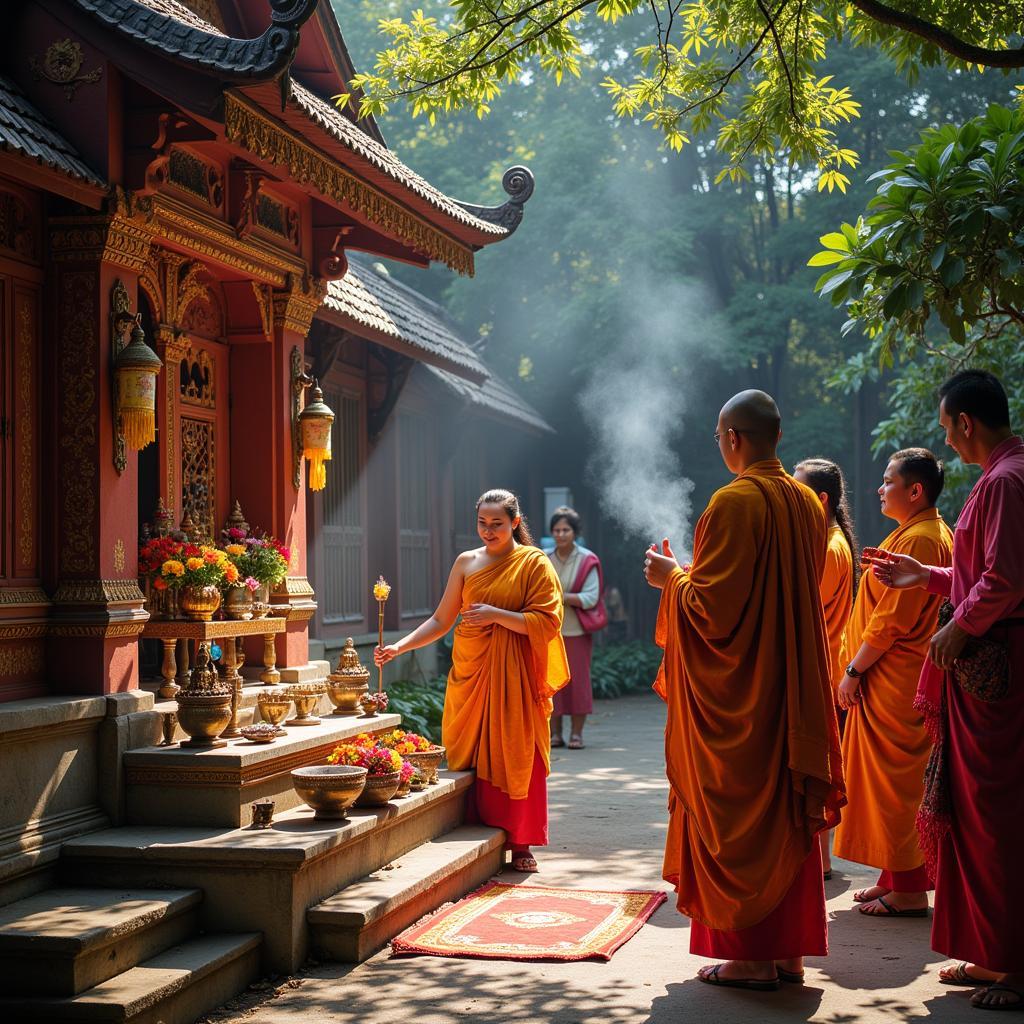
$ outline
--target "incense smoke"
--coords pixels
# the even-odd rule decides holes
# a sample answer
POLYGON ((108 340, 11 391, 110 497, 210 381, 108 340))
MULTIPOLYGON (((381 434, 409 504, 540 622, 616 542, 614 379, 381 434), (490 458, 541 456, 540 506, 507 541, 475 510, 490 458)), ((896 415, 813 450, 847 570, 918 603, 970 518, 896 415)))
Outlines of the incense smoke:
POLYGON ((588 467, 601 499, 603 510, 627 531, 651 543, 668 536, 679 561, 688 558, 691 545, 691 494, 694 484, 684 476, 674 445, 681 437, 682 412, 696 384, 689 376, 689 365, 701 339, 707 340, 710 300, 703 288, 687 280, 660 284, 655 292, 650 285, 627 290, 634 300, 628 313, 630 324, 623 347, 598 361, 579 399, 585 421, 592 432, 595 446, 588 467))

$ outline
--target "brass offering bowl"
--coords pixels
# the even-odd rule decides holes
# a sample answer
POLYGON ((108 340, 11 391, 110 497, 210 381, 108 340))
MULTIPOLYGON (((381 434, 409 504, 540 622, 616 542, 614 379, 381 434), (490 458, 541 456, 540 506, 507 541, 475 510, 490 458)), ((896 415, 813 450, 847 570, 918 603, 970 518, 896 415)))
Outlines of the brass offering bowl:
POLYGON ((263 721, 272 725, 276 728, 278 735, 286 735, 286 730, 281 725, 287 717, 292 705, 292 698, 283 690, 264 690, 257 694, 258 707, 263 721))
POLYGON ((190 738, 179 745, 186 748, 212 748, 226 745, 226 741, 218 738, 219 734, 229 725, 232 716, 230 695, 226 693, 208 693, 194 694, 184 690, 178 696, 178 721, 182 729, 190 738))
POLYGON ((426 783, 433 785, 439 784, 438 770, 446 752, 444 746, 436 745, 424 751, 414 752, 403 755, 405 759, 409 761, 421 771, 425 778, 426 783))
POLYGON ((295 726, 314 726, 320 724, 320 719, 315 713, 320 697, 326 690, 326 684, 321 682, 292 685, 286 692, 290 699, 294 701, 296 710, 296 717, 288 720, 287 724, 295 726))
POLYGON ((356 806, 364 807, 369 806, 382 806, 388 803, 395 795, 400 785, 400 771, 379 775, 367 776, 365 787, 356 800, 356 806))
POLYGON ((298 796, 316 812, 314 818, 318 820, 346 820, 347 810, 361 794, 367 781, 367 771, 364 767, 339 765, 316 765, 294 769, 291 773, 292 784, 298 796))

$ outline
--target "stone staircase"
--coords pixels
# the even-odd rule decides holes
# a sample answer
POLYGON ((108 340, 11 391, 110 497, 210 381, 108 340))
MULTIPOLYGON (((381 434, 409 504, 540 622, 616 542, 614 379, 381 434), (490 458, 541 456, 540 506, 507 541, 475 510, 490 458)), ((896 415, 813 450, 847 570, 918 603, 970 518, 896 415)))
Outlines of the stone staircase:
POLYGON ((362 962, 422 915, 470 891, 501 868, 504 836, 500 830, 463 824, 471 773, 441 772, 440 783, 380 808, 353 808, 345 822, 316 821, 291 788, 290 769, 322 761, 334 744, 360 731, 393 729, 401 719, 389 714, 372 720, 326 716, 321 726, 294 728, 267 747, 236 740, 214 751, 145 746, 123 753, 126 824, 65 841, 57 867, 60 886, 0 907, 0 1021, 123 1022, 130 1024, 187 1024, 236 995, 262 974, 292 974, 312 952, 320 959, 362 962), (266 796, 277 802, 271 829, 252 829, 248 804, 266 796))
POLYGON ((0 1017, 6 1021, 89 1022, 123 1021, 138 1024, 192 1020, 236 994, 259 975, 259 933, 197 935, 201 890, 62 888, 38 894, 0 909, 0 974, 4 979, 4 996, 0 1000, 0 1017))

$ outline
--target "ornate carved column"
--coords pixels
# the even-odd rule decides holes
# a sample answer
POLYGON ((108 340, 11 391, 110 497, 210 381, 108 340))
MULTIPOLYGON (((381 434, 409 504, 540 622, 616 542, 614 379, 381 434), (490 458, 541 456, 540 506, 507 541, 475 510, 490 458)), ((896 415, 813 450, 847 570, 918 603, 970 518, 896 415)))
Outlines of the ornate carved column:
POLYGON ((138 275, 146 265, 150 249, 150 233, 117 202, 107 215, 50 219, 50 280, 52 300, 52 382, 56 427, 44 460, 52 485, 47 495, 54 542, 46 577, 54 599, 49 632, 60 641, 49 646, 50 687, 54 693, 103 693, 138 687, 138 635, 148 617, 137 582, 137 459, 130 454, 124 474, 115 471, 111 376, 111 296, 115 280, 123 282, 134 310, 138 275))
MULTIPOLYGON (((292 403, 292 350, 297 347, 301 355, 312 319, 326 292, 326 282, 290 276, 288 287, 273 294, 273 331, 269 344, 234 346, 232 350, 231 385, 233 398, 231 416, 232 437, 246 439, 245 451, 236 443, 231 470, 233 498, 239 499, 250 522, 273 533, 290 548, 292 556, 288 577, 270 600, 287 620, 287 631, 276 638, 277 667, 284 669, 308 663, 308 621, 316 610, 315 596, 306 573, 306 489, 304 472, 297 488, 293 476, 292 403)), ((257 663, 261 653, 253 646, 249 651, 250 660, 257 663)))

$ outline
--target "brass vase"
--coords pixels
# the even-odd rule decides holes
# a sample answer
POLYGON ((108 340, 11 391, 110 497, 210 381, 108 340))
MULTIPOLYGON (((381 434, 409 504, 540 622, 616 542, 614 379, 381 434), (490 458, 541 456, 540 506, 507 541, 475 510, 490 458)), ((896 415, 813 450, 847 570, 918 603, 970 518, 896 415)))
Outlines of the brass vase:
POLYGON ((266 690, 258 693, 257 698, 258 706, 262 720, 276 727, 278 735, 285 735, 286 731, 282 725, 292 707, 292 700, 287 694, 279 690, 266 690))
POLYGON ((367 777, 365 786, 355 802, 357 806, 382 806, 386 804, 395 796, 400 784, 400 772, 397 771, 380 775, 371 775, 367 777))
POLYGON ((297 794, 306 804, 314 809, 316 819, 343 820, 347 819, 347 810, 359 797, 367 780, 367 771, 364 767, 339 765, 316 765, 294 769, 291 773, 292 784, 297 794))
POLYGON ((253 617, 253 600, 250 592, 246 586, 235 586, 227 589, 224 602, 224 612, 226 617, 232 620, 247 621, 253 617))
POLYGON ((269 594, 269 586, 261 583, 252 594, 252 619, 260 619, 266 617, 270 611, 269 594))
POLYGON ((327 694, 335 708, 333 715, 357 715, 360 710, 360 700, 368 691, 369 672, 360 662, 351 636, 346 641, 335 669, 327 678, 327 694))
POLYGON ((203 586, 185 586, 180 589, 178 601, 179 606, 189 620, 198 621, 211 621, 214 614, 221 605, 221 592, 217 586, 211 584, 203 586))

